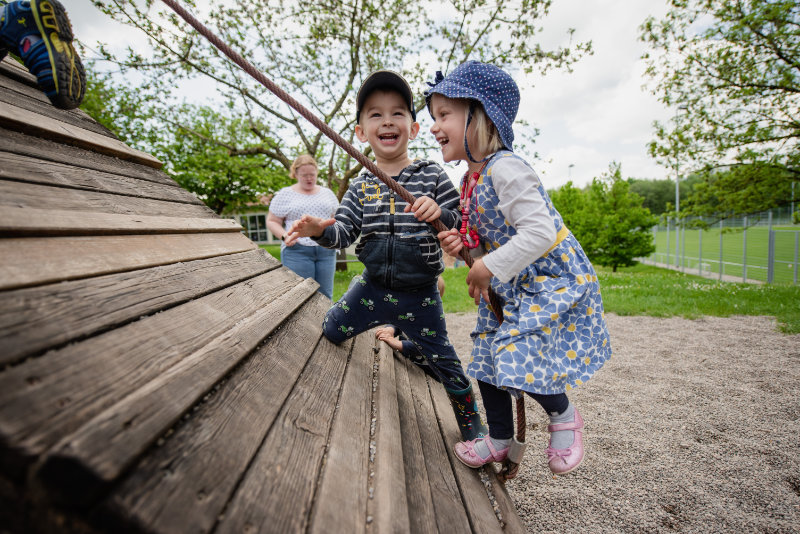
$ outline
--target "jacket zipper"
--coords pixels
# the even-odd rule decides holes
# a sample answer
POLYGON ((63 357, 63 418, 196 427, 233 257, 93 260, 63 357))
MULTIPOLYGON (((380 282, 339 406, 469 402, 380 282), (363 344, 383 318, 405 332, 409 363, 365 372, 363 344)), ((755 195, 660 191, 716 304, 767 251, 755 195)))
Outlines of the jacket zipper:
POLYGON ((393 252, 394 230, 395 199, 395 194, 392 190, 390 197, 389 228, 389 234, 387 250, 387 263, 385 287, 391 287, 391 282, 393 275, 393 252))

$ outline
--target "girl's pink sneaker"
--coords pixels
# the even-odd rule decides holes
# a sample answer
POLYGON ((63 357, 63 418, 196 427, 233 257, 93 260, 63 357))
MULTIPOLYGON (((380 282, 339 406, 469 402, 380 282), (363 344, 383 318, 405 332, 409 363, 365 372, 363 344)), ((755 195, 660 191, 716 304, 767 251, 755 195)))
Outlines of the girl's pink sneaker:
POLYGON ((550 470, 555 474, 566 474, 578 467, 582 461, 585 455, 582 438, 582 430, 584 426, 584 422, 579 412, 575 408, 573 422, 567 423, 552 424, 548 426, 548 431, 552 432, 566 430, 570 430, 574 431, 574 441, 569 447, 562 449, 555 449, 549 446, 546 450, 550 470))
POLYGON ((459 460, 466 465, 473 468, 477 468, 492 462, 502 462, 506 457, 510 447, 506 447, 500 450, 496 450, 491 439, 483 438, 477 438, 472 440, 456 443, 454 450, 459 460), (480 441, 485 441, 490 454, 485 458, 480 456, 474 449, 475 445, 480 441))

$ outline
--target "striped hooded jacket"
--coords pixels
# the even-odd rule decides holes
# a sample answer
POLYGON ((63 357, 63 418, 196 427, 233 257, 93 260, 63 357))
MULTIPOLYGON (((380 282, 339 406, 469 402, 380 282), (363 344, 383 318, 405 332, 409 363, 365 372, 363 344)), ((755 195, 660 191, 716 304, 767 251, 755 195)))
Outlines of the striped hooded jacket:
MULTIPOLYGON (((335 215, 336 223, 325 229, 323 235, 313 239, 324 247, 342 249, 348 247, 361 235, 356 251, 358 258, 365 266, 367 275, 372 282, 393 290, 414 290, 430 285, 444 269, 441 249, 434 229, 430 224, 416 220, 412 212, 404 213, 407 203, 370 172, 366 170, 351 182, 335 215)), ((449 228, 455 227, 460 217, 459 196, 449 177, 437 163, 426 160, 416 160, 394 179, 415 197, 424 195, 433 198, 442 210, 439 220, 449 228)))

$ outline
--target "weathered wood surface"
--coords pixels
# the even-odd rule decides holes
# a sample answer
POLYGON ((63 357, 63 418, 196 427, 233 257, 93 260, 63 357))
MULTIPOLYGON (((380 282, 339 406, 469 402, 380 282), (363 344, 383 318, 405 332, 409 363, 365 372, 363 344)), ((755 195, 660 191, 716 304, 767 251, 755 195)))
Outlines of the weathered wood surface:
POLYGON ((254 243, 238 232, 230 233, 103 236, 0 239, 0 256, 6 259, 0 266, 0 289, 11 289, 120 272, 247 251, 256 248, 254 243), (82 251, 77 256, 74 251, 82 251), (32 264, 38 268, 31 269, 32 264))
POLYGON ((65 211, 87 211, 99 213, 117 213, 134 215, 197 218, 217 218, 212 210, 203 205, 105 193, 90 190, 56 187, 20 182, 0 180, 0 207, 18 207, 28 209, 40 209, 65 211))
POLYGON ((146 315, 167 309, 277 268, 280 264, 262 249, 228 256, 217 257, 79 280, 2 292, 3 303, 0 307, 0 365, 15 363, 23 358, 109 329, 118 327, 146 315))
POLYGON ((77 146, 94 150, 117 157, 134 161, 155 168, 160 168, 163 164, 157 159, 150 155, 127 146, 115 138, 106 136, 54 118, 43 116, 31 111, 6 102, 0 101, 0 123, 6 127, 34 135, 46 137, 77 146))
POLYGON ((152 176, 128 176, 92 169, 76 167, 68 163, 59 163, 6 151, 0 151, 0 161, 4 162, 0 170, 0 178, 29 183, 108 193, 176 202, 204 205, 199 199, 187 191, 172 184, 153 180, 152 176))
POLYGON ((7 58, 0 65, 0 525, 3 532, 147 533, 308 532, 479 532, 523 532, 507 494, 488 470, 481 477, 455 460, 451 449, 459 434, 443 387, 366 332, 338 346, 322 337, 322 319, 330 301, 315 291, 319 286, 292 273, 242 235, 238 223, 221 218, 159 170, 155 158, 128 148, 81 111, 53 109, 27 70, 7 58))
POLYGON ((48 210, 11 207, 5 207, 0 214, 0 235, 17 236, 57 236, 147 234, 221 232, 242 231, 241 225, 232 219, 210 218, 182 218, 176 217, 99 213, 88 211, 48 210))
POLYGON ((176 182, 157 169, 145 166, 82 148, 63 144, 49 139, 34 137, 0 126, 0 150, 5 152, 28 156, 44 161, 48 161, 65 164, 75 168, 79 172, 83 169, 91 169, 109 173, 115 175, 138 178, 168 185, 177 189, 181 189, 176 182))

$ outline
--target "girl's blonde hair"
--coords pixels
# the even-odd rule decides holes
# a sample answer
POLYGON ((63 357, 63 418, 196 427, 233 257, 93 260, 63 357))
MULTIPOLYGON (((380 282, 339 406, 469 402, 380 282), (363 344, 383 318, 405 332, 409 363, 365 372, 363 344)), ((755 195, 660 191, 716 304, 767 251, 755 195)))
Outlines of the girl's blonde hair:
POLYGON ((469 106, 474 104, 474 109, 471 124, 474 124, 478 146, 471 149, 486 156, 492 154, 503 148, 503 144, 498 131, 494 124, 489 118, 481 104, 475 101, 467 101, 467 113, 469 113, 469 106))
POLYGON ((318 170, 318 166, 316 160, 312 156, 308 154, 303 154, 296 158, 292 164, 290 168, 290 178, 297 179, 296 172, 299 167, 305 165, 313 165, 318 170))

